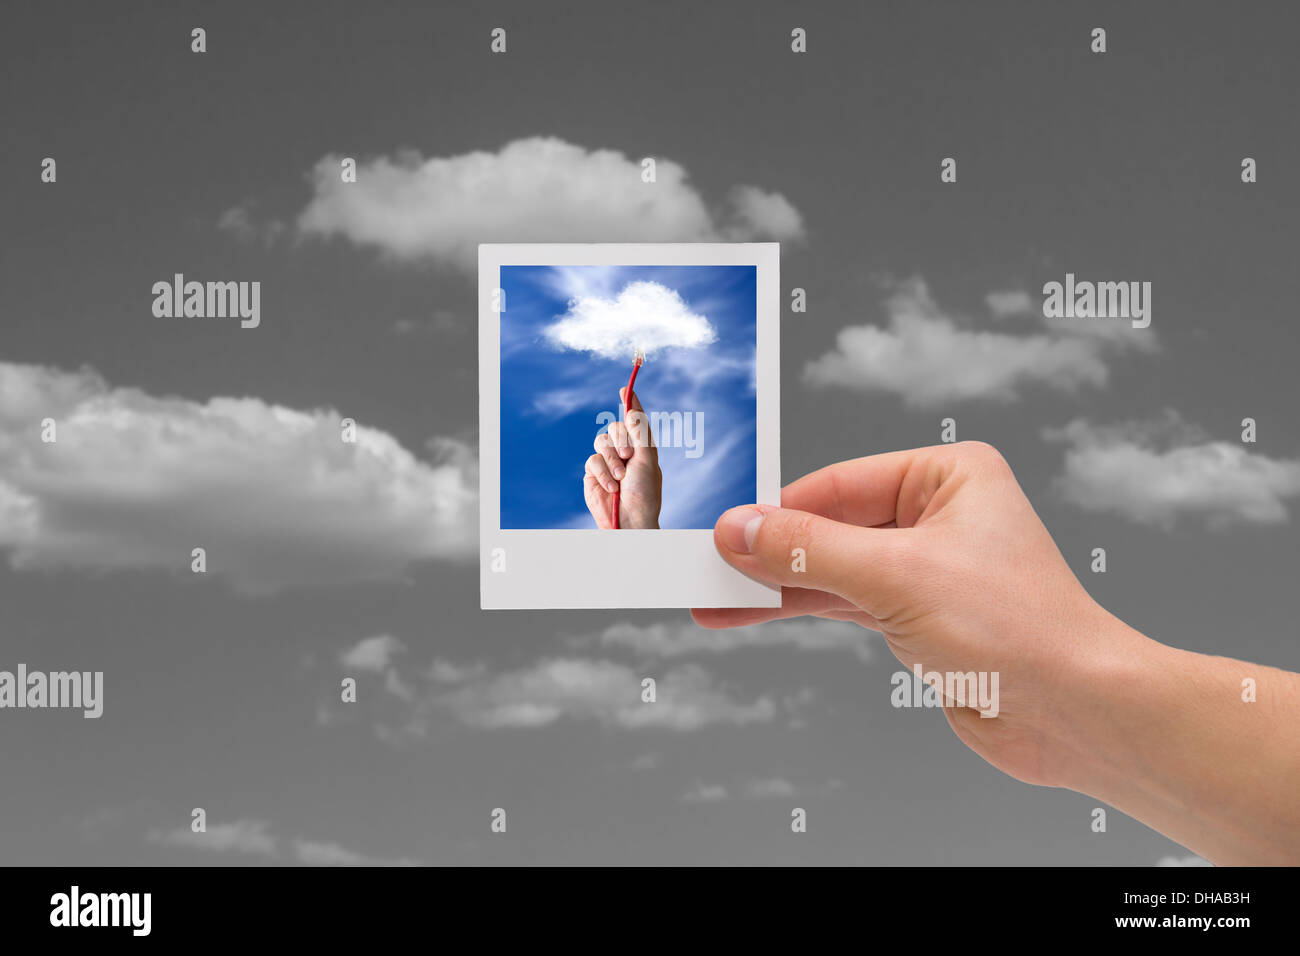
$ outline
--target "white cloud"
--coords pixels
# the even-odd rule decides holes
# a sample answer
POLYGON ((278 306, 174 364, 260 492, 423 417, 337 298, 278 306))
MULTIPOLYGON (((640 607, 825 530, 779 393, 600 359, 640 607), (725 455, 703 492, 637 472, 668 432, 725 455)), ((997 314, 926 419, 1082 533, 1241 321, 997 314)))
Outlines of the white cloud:
POLYGON ((396 638, 391 635, 383 634, 363 639, 340 655, 340 660, 345 667, 357 670, 379 673, 389 668, 396 654, 405 650, 405 646, 396 638))
POLYGON ((1190 856, 1179 858, 1177 857, 1167 856, 1162 858, 1157 862, 1156 866, 1161 867, 1209 867, 1213 865, 1208 861, 1198 856, 1190 856))
POLYGON ((764 696, 745 702, 714 682, 705 669, 690 664, 665 672, 657 678, 655 703, 641 702, 641 673, 628 666, 608 660, 569 657, 544 659, 528 667, 477 678, 435 694, 431 702, 467 725, 484 728, 533 727, 548 725, 562 719, 589 719, 603 724, 626 728, 658 728, 687 731, 715 724, 742 725, 772 721, 779 709, 774 699, 764 696))
POLYGON ((208 573, 226 575, 242 593, 266 593, 283 587, 402 577, 408 565, 428 559, 468 559, 475 549, 476 471, 471 448, 446 438, 432 441, 433 462, 420 460, 385 432, 359 426, 355 445, 341 441, 341 414, 329 409, 301 411, 249 398, 214 397, 202 403, 176 397, 153 397, 138 389, 111 387, 91 369, 69 372, 47 367, 0 363, 0 545, 16 568, 165 569, 189 574, 192 548, 206 548, 208 573), (57 443, 41 442, 41 422, 49 417, 57 423, 57 443))
POLYGON ((339 155, 322 157, 311 174, 314 195, 297 220, 300 233, 322 237, 340 236, 403 261, 431 260, 474 271, 480 242, 636 242, 776 239, 791 240, 803 237, 801 215, 784 197, 748 185, 734 188, 720 210, 710 209, 679 163, 657 157, 655 183, 643 183, 641 161, 609 148, 592 150, 555 138, 535 137, 511 141, 496 152, 478 151, 447 157, 425 158, 411 151, 360 162, 355 183, 341 182, 339 155))
POLYGON ((624 622, 615 623, 593 637, 575 638, 572 643, 579 645, 597 643, 605 647, 626 647, 642 657, 669 658, 702 654, 720 654, 743 649, 785 647, 811 651, 849 651, 864 663, 870 660, 875 636, 857 625, 843 622, 802 620, 780 621, 723 630, 708 630, 687 620, 640 625, 624 622))
POLYGON ((406 858, 390 859, 367 856, 347 849, 336 843, 294 839, 293 844, 293 855, 298 862, 313 866, 381 866, 404 867, 421 866, 418 861, 406 858))
POLYGON ((709 803, 720 802, 728 799, 729 794, 725 786, 718 784, 705 784, 701 782, 697 782, 692 789, 683 794, 680 800, 686 803, 709 803))
POLYGON ((1028 292, 1022 289, 994 291, 990 293, 984 298, 991 313, 997 318, 1005 318, 1013 316, 1032 314, 1035 310, 1034 304, 1028 292))
POLYGON ((601 357, 631 360, 634 349, 640 347, 649 355, 662 348, 696 348, 706 346, 716 340, 717 333, 707 318, 692 312, 677 292, 656 282, 638 281, 627 284, 613 299, 596 296, 586 296, 572 300, 565 314, 542 331, 545 338, 555 348, 593 352, 601 357))
POLYGON ((222 853, 235 853, 273 857, 277 854, 277 843, 267 822, 253 819, 243 819, 228 823, 207 824, 206 832, 196 833, 188 827, 181 827, 171 830, 150 830, 146 838, 149 842, 161 845, 199 849, 222 853))
POLYGON ((794 784, 783 778, 774 777, 752 780, 746 783, 744 790, 746 796, 758 799, 792 797, 798 792, 794 784))
MULTIPOLYGON (((281 839, 273 833, 268 822, 254 819, 243 819, 232 822, 207 825, 206 832, 196 833, 186 826, 170 830, 152 829, 146 835, 147 842, 159 845, 225 853, 233 853, 279 858, 281 853, 281 839)), ((404 858, 392 859, 372 857, 349 850, 336 843, 295 838, 291 842, 293 858, 306 865, 334 866, 419 866, 418 861, 404 858)))
POLYGON ((1290 520, 1286 499, 1300 495, 1300 460, 1268 458, 1235 441, 1213 441, 1169 411, 1163 420, 1099 427, 1080 419, 1043 433, 1047 439, 1067 444, 1063 474, 1055 480, 1055 490, 1068 502, 1092 513, 1114 513, 1133 521, 1171 528, 1180 516, 1201 516, 1213 528, 1235 523, 1280 524, 1290 520))
POLYGON ((747 241, 755 237, 764 237, 786 240, 802 239, 805 233, 801 214, 782 194, 767 192, 756 187, 743 185, 733 188, 729 197, 734 213, 734 220, 722 229, 726 238, 736 241, 747 241))
MULTIPOLYGON (((1108 380, 1107 353, 1129 350, 1154 351, 1157 342, 1150 330, 1133 330, 1122 324, 1110 329, 1099 319, 1073 323, 1048 323, 1044 319, 1025 332, 980 330, 963 325, 939 309, 923 280, 914 279, 900 284, 887 301, 888 326, 861 325, 844 328, 838 334, 835 348, 804 366, 804 383, 814 387, 841 387, 898 394, 909 406, 928 407, 948 401, 979 399, 1007 402, 1016 400, 1025 386, 1041 386, 1072 394, 1082 388, 1104 386, 1108 380)), ((1003 309, 1002 319, 1014 314, 1022 304, 997 294, 989 299, 990 309, 1003 309)))

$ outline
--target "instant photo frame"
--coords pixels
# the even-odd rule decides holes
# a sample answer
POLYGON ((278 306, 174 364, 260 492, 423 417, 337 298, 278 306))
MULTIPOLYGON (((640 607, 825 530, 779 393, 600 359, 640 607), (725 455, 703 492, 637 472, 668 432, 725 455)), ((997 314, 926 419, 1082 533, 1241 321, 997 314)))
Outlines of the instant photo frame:
POLYGON ((754 266, 756 270, 756 503, 780 504, 780 314, 779 243, 656 243, 652 244, 484 244, 479 247, 480 549, 481 608, 493 609, 749 607, 781 607, 781 592, 746 577, 724 562, 715 549, 712 529, 606 530, 501 528, 501 470, 504 466, 501 445, 501 270, 503 266, 754 266))

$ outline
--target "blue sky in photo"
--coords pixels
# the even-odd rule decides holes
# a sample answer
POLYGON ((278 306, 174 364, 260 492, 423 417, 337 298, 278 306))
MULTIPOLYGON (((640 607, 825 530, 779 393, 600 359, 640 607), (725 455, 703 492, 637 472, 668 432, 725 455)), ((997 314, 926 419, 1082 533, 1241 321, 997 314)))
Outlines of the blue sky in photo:
POLYGON ((501 528, 506 529, 596 528, 583 498, 583 473, 596 436, 607 429, 600 415, 620 412, 618 390, 625 385, 632 367, 632 354, 608 359, 593 352, 558 348, 545 338, 544 330, 564 316, 573 300, 590 295, 612 300, 633 281, 655 282, 675 291, 694 313, 704 316, 716 331, 716 339, 705 347, 653 350, 638 376, 635 391, 648 414, 677 412, 696 424, 697 457, 680 439, 674 447, 664 447, 665 436, 655 433, 664 480, 660 524, 662 528, 709 529, 725 509, 756 500, 756 268, 752 266, 681 266, 502 266, 500 280, 507 304, 501 320, 501 528))

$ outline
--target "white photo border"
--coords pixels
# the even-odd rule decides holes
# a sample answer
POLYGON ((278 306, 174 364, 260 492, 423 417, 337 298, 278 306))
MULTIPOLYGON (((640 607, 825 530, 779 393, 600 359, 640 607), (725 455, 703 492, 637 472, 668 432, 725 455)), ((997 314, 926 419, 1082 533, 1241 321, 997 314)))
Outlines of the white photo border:
POLYGON ((502 265, 602 266, 752 265, 756 267, 756 503, 780 505, 780 243, 584 243, 562 244, 532 243, 479 245, 480 588, 482 609, 781 607, 781 592, 749 579, 726 564, 716 552, 712 529, 609 530, 500 528, 500 315, 493 307, 502 265))

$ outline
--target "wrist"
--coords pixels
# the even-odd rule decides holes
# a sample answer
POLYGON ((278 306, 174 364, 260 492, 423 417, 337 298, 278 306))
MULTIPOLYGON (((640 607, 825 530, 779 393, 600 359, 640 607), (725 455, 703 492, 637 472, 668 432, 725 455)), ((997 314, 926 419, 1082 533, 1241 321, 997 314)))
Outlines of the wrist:
POLYGON ((1112 801, 1138 778, 1149 761, 1144 749, 1154 727, 1168 718, 1167 704, 1176 696, 1181 652, 1151 640, 1098 606, 1077 634, 1070 660, 1056 687, 1055 735, 1060 751, 1058 786, 1112 801))

